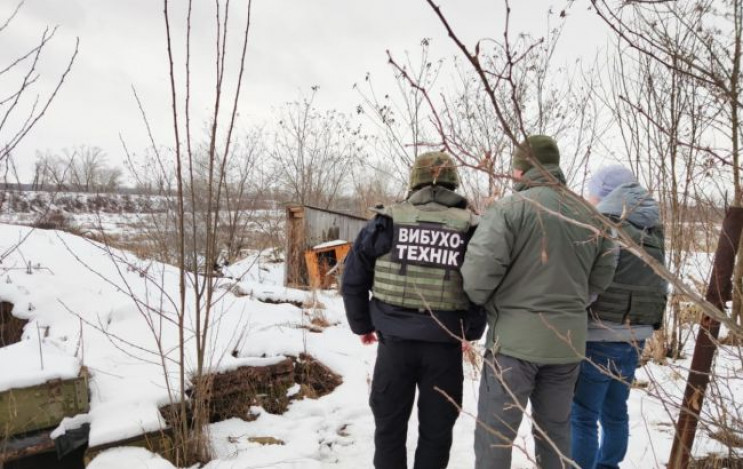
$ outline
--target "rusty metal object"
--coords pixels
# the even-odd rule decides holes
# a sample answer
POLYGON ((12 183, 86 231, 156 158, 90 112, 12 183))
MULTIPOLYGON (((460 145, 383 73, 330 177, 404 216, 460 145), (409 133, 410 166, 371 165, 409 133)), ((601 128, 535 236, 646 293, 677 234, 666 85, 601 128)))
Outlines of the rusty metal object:
MULTIPOLYGON (((704 314, 700 324, 690 370, 676 428, 676 432, 668 463, 668 469, 680 469, 688 467, 691 457, 691 451, 694 440, 699 417, 710 376, 710 371, 716 348, 716 340, 719 334, 720 322, 704 314)), ((732 296, 732 275, 743 224, 743 207, 729 207, 721 231, 710 281, 705 299, 720 310, 724 310, 725 304, 732 296)))

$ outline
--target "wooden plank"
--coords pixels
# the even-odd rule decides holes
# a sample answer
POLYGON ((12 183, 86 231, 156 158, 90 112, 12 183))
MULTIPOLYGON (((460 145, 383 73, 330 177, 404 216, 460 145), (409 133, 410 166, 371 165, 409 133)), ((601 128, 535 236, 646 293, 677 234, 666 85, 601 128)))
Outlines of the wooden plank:
POLYGON ((305 228, 304 217, 298 219, 292 211, 287 208, 286 225, 287 234, 286 239, 285 261, 286 263, 284 283, 287 286, 303 286, 307 284, 307 273, 303 253, 305 249, 305 228))
POLYGON ((89 447, 85 452, 84 459, 86 466, 90 464, 97 455, 106 450, 118 447, 141 447, 158 454, 167 460, 173 462, 175 454, 175 440, 171 429, 167 428, 162 430, 147 433, 133 437, 93 447, 89 447))
POLYGON ((330 247, 318 248, 312 248, 312 252, 316 253, 335 252, 337 247, 338 246, 328 246, 330 247))
POLYGON ((331 209, 327 208, 323 208, 311 205, 305 205, 301 206, 309 212, 317 212, 330 215, 338 215, 350 219, 355 220, 359 220, 364 222, 369 221, 364 217, 349 213, 331 209))
POLYGON ((350 242, 347 244, 341 245, 336 248, 336 255, 337 261, 338 263, 342 263, 350 251, 352 246, 350 242))
POLYGON ((318 288, 322 282, 320 269, 318 263, 318 257, 316 252, 312 250, 307 250, 304 255, 307 267, 310 287, 314 288, 318 288))

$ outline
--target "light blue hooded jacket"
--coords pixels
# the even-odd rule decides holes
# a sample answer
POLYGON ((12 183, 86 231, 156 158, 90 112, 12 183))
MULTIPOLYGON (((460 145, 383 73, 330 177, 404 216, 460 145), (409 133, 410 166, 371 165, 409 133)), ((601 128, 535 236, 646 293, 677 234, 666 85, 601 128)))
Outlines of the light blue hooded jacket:
MULTIPOLYGON (((599 202, 596 207, 599 212, 608 216, 620 217, 641 228, 651 228, 661 224, 659 204, 652 198, 649 192, 636 182, 631 182, 618 186, 599 202)), ((589 320, 587 340, 595 342, 617 342, 640 341, 648 339, 653 334, 653 327, 644 325, 630 326, 609 321, 589 320)))

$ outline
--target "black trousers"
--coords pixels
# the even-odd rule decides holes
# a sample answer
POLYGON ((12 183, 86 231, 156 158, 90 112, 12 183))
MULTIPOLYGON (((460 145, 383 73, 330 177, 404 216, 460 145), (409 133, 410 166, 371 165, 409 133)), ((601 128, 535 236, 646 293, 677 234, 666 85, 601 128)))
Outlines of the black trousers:
POLYGON ((406 444, 408 421, 412 410, 417 385, 419 394, 418 401, 419 435, 415 456, 414 469, 438 469, 447 467, 452 439, 452 430, 458 415, 458 409, 442 393, 461 406, 463 381, 462 353, 460 344, 425 342, 385 338, 379 343, 370 399, 370 404, 375 420, 375 447, 374 464, 376 469, 407 469, 406 444))

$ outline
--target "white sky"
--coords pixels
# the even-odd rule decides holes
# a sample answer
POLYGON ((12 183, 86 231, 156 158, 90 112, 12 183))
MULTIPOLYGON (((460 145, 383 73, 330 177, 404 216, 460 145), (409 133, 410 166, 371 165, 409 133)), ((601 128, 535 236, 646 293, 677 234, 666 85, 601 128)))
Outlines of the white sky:
MULTIPOLYGON (((51 86, 73 49, 75 36, 80 38, 80 54, 70 76, 48 114, 15 152, 22 180, 27 179, 35 150, 60 150, 82 144, 104 148, 113 164, 122 160, 121 134, 131 149, 140 152, 148 143, 131 89, 134 85, 145 103, 159 141, 169 145, 168 116, 169 94, 162 0, 26 0, 21 12, 7 30, 0 33, 0 67, 33 45, 47 25, 60 27, 42 62, 42 86, 51 86)), ((452 57, 456 50, 425 0, 255 0, 247 61, 247 75, 241 102, 241 125, 270 121, 274 108, 308 94, 311 86, 320 86, 316 105, 350 113, 361 100, 351 86, 371 71, 376 88, 382 91, 392 83, 385 50, 401 58, 405 51, 417 52, 421 38, 432 38, 431 57, 452 57)), ((504 23, 503 0, 440 0, 441 8, 470 48, 477 39, 502 37, 504 23)), ((568 24, 561 41, 557 60, 567 61, 579 56, 591 61, 597 50, 606 45, 606 36, 600 20, 588 9, 588 2, 578 2, 569 9, 568 24)), ((213 29, 205 24, 213 19, 214 0, 195 0, 194 79, 196 93, 194 110, 207 110, 211 99, 210 72, 212 68, 213 29)), ((547 10, 561 11, 566 1, 512 1, 512 31, 527 31, 539 37, 547 32, 547 10)), ((0 1, 0 18, 6 18, 15 6, 14 0, 0 1)), ((175 0, 173 8, 186 2, 175 0)))

